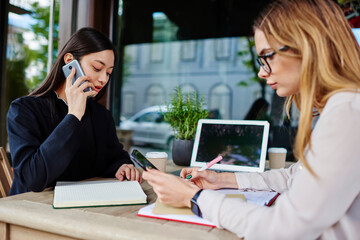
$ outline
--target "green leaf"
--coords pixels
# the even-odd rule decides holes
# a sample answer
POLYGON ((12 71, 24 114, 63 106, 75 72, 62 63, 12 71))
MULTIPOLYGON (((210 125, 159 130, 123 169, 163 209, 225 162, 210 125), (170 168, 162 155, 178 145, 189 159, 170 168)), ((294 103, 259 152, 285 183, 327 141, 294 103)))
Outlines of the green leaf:
POLYGON ((199 100, 198 92, 190 93, 184 95, 180 86, 175 87, 175 93, 172 94, 171 102, 167 104, 167 112, 165 113, 161 112, 164 117, 165 121, 169 123, 173 128, 175 133, 175 137, 179 139, 189 140, 194 139, 195 134, 198 120, 208 117, 208 111, 205 109, 203 109, 203 96, 199 100))
POLYGON ((241 81, 237 83, 238 86, 245 87, 249 86, 247 82, 245 81, 241 81))
MULTIPOLYGON (((47 74, 46 69, 48 57, 48 44, 40 46, 40 50, 35 51, 27 48, 27 50, 25 47, 26 57, 27 55, 26 64, 29 65, 32 63, 36 65, 40 65, 46 66, 39 70, 37 75, 34 76, 30 79, 26 79, 26 85, 32 90, 36 88, 39 84, 45 80, 47 74)), ((49 26, 50 7, 47 6, 43 7, 37 2, 34 2, 31 6, 31 11, 33 12, 32 17, 38 21, 34 24, 30 26, 35 35, 35 41, 41 42, 43 38, 48 40, 49 26)), ((58 45, 59 11, 59 1, 57 0, 55 2, 54 25, 53 58, 54 62, 57 57, 58 51, 58 45)))
MULTIPOLYGON (((253 77, 249 79, 251 83, 252 82, 259 83, 260 86, 262 90, 263 91, 260 92, 265 93, 265 87, 267 86, 262 79, 261 79, 257 76, 259 69, 259 68, 256 63, 257 54, 255 48, 255 44, 254 39, 253 37, 249 37, 247 38, 248 42, 248 48, 247 50, 239 51, 238 54, 240 56, 249 56, 250 58, 251 59, 243 60, 242 62, 247 69, 254 73, 253 77)), ((241 81, 236 84, 241 87, 246 87, 250 85, 248 83, 244 81, 241 81)))

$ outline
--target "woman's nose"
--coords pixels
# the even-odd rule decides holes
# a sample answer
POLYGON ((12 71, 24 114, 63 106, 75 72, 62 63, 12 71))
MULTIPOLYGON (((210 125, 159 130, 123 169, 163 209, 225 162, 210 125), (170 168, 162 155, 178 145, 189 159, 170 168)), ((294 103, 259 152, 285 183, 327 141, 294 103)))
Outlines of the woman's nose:
POLYGON ((98 81, 103 85, 105 85, 108 79, 108 77, 106 73, 105 74, 101 74, 101 76, 99 76, 98 81))
POLYGON ((258 77, 262 79, 266 79, 270 74, 266 72, 262 66, 260 66, 258 74, 258 77))

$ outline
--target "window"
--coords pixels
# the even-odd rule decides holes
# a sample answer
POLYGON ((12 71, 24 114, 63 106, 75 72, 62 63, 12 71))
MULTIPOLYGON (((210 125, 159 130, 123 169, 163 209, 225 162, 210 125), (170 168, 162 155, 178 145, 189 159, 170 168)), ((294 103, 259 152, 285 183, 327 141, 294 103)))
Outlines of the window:
POLYGON ((147 89, 146 96, 146 103, 147 103, 152 106, 155 105, 159 105, 164 104, 165 96, 165 92, 163 88, 161 86, 157 85, 152 85, 147 89))
POLYGON ((122 101, 123 107, 123 115, 127 118, 132 116, 135 112, 135 106, 136 94, 133 92, 124 92, 123 95, 123 103, 122 101))
MULTIPOLYGON (((58 0, 54 1, 55 5, 54 10, 54 19, 53 50, 48 51, 49 24, 50 8, 51 0, 44 0, 40 1, 32 0, 7 0, 2 2, 2 6, 9 4, 6 9, 1 7, 1 15, 8 20, 6 23, 2 22, 1 25, 0 43, 7 41, 6 48, 0 51, 6 53, 6 57, 0 61, 2 77, 6 75, 5 79, 1 78, 1 117, 0 122, 2 122, 0 132, 0 141, 1 145, 7 144, 6 127, 6 116, 10 103, 15 99, 28 94, 32 90, 36 88, 46 77, 48 61, 52 55, 57 56, 57 43, 59 3, 58 0), (5 28, 8 34, 3 34, 5 28)), ((49 65, 51 66, 51 60, 49 65)))
POLYGON ((252 24, 254 19, 262 9, 271 0, 264 0, 254 1, 246 5, 240 1, 185 1, 175 0, 170 2, 155 0, 150 4, 145 0, 137 0, 137 9, 132 3, 136 0, 120 0, 120 8, 119 13, 122 25, 120 29, 121 40, 120 45, 124 53, 122 79, 120 100, 122 104, 113 112, 120 112, 121 116, 127 117, 132 110, 135 114, 148 106, 161 105, 170 102, 170 97, 174 92, 175 87, 181 86, 184 94, 196 91, 200 97, 204 97, 204 104, 217 118, 230 119, 243 119, 252 103, 258 98, 264 96, 270 103, 274 92, 270 88, 253 81, 256 72, 244 62, 252 60, 251 52, 255 50, 251 44, 252 24), (129 101, 129 92, 136 93, 136 101, 129 101))
POLYGON ((231 106, 231 90, 227 85, 223 84, 220 84, 211 89, 210 95, 210 99, 209 110, 210 111, 220 114, 216 118, 229 119, 231 118, 230 112, 231 106))
POLYGON ((188 95, 186 94, 190 94, 194 92, 198 92, 197 91, 196 87, 192 84, 188 83, 184 84, 182 84, 180 85, 182 89, 183 94, 188 95))

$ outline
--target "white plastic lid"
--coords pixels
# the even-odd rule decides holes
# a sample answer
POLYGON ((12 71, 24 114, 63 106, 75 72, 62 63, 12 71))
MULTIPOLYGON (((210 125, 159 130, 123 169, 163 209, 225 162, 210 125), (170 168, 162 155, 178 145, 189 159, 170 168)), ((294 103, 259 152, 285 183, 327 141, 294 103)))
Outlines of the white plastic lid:
POLYGON ((145 157, 148 158, 167 158, 168 156, 169 155, 165 152, 147 152, 145 157))
POLYGON ((283 148, 282 148, 272 147, 274 148, 269 148, 268 151, 270 153, 287 153, 287 149, 283 148))

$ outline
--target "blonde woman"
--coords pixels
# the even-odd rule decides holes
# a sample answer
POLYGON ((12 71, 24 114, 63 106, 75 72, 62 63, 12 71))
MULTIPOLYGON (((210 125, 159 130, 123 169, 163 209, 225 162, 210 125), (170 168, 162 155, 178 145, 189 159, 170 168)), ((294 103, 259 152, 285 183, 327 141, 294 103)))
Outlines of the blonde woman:
POLYGON ((295 152, 299 161, 287 169, 274 170, 262 173, 216 173, 211 171, 197 172, 195 168, 183 169, 181 176, 192 173, 194 185, 182 179, 153 170, 145 172, 143 176, 153 187, 159 198, 163 203, 175 206, 185 206, 192 207, 193 211, 217 224, 218 227, 227 229, 246 239, 360 239, 360 83, 360 49, 340 8, 331 0, 280 0, 272 3, 260 16, 254 25, 256 49, 261 67, 258 75, 262 78, 282 97, 287 97, 287 108, 294 101, 300 111, 299 127, 295 147, 295 152), (208 189, 216 189, 225 187, 273 190, 282 193, 272 207, 256 206, 236 199, 226 199, 223 195, 208 189), (313 131, 311 125, 313 116, 321 114, 313 131))

